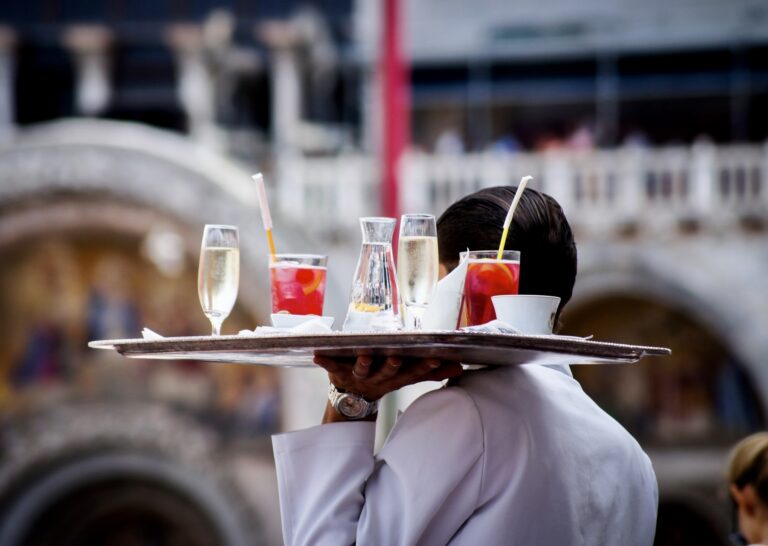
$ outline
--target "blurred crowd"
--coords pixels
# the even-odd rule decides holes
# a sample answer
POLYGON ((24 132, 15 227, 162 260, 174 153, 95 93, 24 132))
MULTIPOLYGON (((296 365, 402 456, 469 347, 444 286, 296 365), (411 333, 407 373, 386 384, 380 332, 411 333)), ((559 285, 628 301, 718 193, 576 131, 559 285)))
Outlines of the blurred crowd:
MULTIPOLYGON (((216 420, 220 430, 238 434, 260 434, 275 430, 279 424, 279 392, 276 374, 271 368, 211 365, 191 361, 139 362, 128 360, 111 351, 93 351, 86 346, 89 340, 137 338, 145 325, 167 336, 203 334, 208 327, 202 312, 196 306, 196 274, 190 266, 177 278, 164 277, 148 260, 136 259, 129 249, 117 245, 91 244, 51 238, 19 250, 10 267, 0 268, 0 296, 4 313, 0 321, 9 343, 0 348, 0 410, 9 416, 35 407, 70 401, 103 399, 118 400, 150 398, 164 401, 204 418, 216 420)), ((236 309, 225 328, 231 331, 254 327, 249 316, 236 309)))

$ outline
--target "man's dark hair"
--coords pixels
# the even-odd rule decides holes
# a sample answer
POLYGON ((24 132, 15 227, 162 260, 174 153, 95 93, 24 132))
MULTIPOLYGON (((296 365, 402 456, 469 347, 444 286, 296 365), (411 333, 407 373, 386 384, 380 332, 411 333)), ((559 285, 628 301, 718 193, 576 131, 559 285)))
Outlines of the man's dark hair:
MULTIPOLYGON (((550 196, 532 189, 525 189, 514 215, 505 246, 506 250, 517 250, 521 252, 521 267, 519 293, 557 296, 561 298, 558 314, 570 299, 576 275, 577 257, 576 246, 571 229, 559 204, 550 196)), ((460 252, 467 250, 493 250, 498 248, 501 239, 505 217, 517 189, 513 186, 499 186, 481 190, 465 197, 451 205, 438 219, 437 228, 440 260, 450 271, 457 266, 460 252)))

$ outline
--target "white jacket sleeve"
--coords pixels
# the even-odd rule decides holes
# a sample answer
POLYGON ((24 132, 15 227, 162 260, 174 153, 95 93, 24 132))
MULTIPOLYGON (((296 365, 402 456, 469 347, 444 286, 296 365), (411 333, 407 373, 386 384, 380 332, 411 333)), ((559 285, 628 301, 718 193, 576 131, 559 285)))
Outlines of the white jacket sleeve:
POLYGON ((484 453, 482 424, 473 401, 461 389, 449 388, 429 393, 419 399, 401 416, 378 456, 373 455, 375 424, 366 422, 325 424, 302 431, 273 436, 273 444, 277 469, 284 540, 287 545, 304 545, 385 544, 389 545, 446 544, 477 507, 483 477, 484 453))

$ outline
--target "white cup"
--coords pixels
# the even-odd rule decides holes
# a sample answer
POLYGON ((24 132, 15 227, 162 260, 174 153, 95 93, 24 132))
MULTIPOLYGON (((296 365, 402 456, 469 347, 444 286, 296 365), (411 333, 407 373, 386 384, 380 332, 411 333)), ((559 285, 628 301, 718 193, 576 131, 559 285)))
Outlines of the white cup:
POLYGON ((273 327, 286 329, 293 328, 312 320, 317 320, 329 328, 331 328, 335 318, 331 316, 305 315, 297 315, 285 313, 273 313, 271 316, 271 320, 273 327))
POLYGON ((508 324, 523 334, 536 335, 547 335, 552 334, 557 310, 560 301, 560 297, 541 295, 529 295, 499 295, 491 297, 497 319, 508 324))

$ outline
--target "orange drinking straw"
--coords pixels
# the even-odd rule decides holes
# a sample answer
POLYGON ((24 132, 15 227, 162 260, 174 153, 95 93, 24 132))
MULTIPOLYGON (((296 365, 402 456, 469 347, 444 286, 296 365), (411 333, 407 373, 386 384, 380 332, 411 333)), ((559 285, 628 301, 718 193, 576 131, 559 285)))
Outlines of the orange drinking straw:
POLYGON ((257 173, 251 177, 256 182, 257 188, 257 193, 263 224, 267 237, 272 261, 274 261, 276 252, 272 232, 272 221, 262 173, 257 173))
POLYGON ((507 214, 503 226, 503 231, 501 240, 497 255, 497 260, 501 260, 512 219, 514 212, 517 207, 523 192, 529 180, 533 180, 533 176, 524 176, 521 180, 507 214))
POLYGON ((269 229, 265 231, 268 239, 268 243, 270 250, 271 259, 274 261, 276 252, 275 250, 275 246, 271 229, 269 229))

